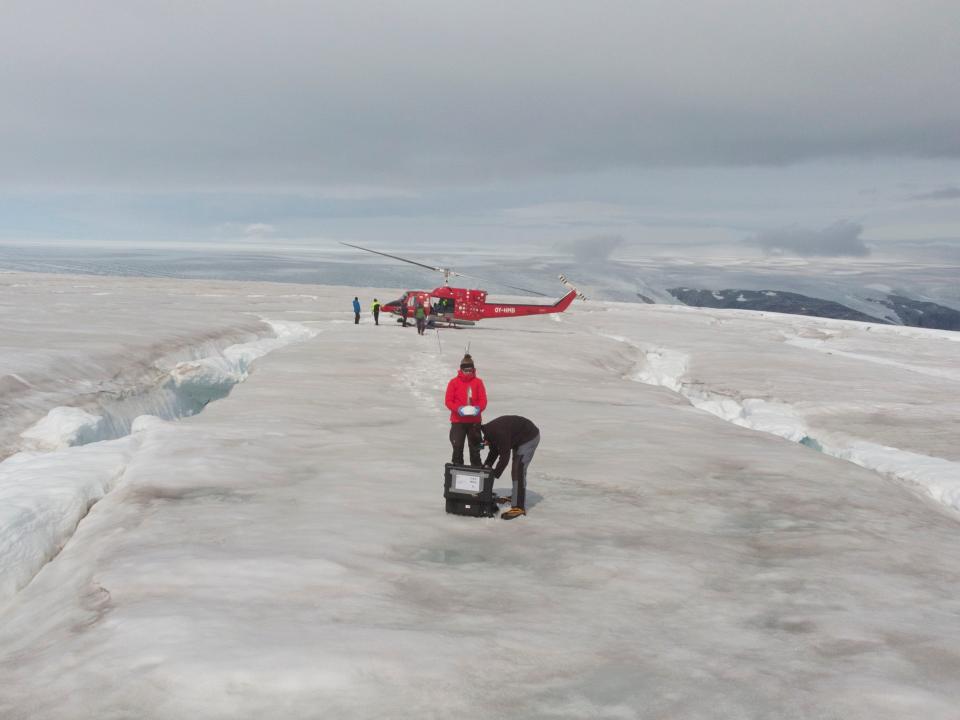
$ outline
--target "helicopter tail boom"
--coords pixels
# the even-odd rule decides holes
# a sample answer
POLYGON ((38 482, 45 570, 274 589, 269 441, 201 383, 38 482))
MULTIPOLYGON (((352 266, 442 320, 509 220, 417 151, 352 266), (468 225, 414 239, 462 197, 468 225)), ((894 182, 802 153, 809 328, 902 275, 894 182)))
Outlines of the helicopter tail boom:
POLYGON ((576 298, 586 299, 577 289, 568 283, 564 283, 571 288, 569 292, 553 304, 547 305, 521 304, 491 303, 484 303, 479 316, 483 318, 506 317, 558 313, 564 312, 576 298))

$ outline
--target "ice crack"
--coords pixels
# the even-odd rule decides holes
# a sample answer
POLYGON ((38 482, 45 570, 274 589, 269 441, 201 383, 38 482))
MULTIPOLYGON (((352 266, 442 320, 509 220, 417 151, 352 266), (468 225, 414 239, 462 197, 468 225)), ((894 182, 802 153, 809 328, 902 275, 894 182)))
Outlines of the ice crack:
POLYGON ((268 322, 275 336, 228 347, 217 355, 179 363, 163 374, 155 387, 123 397, 102 398, 98 408, 55 407, 45 418, 21 434, 25 449, 0 463, 0 603, 27 585, 37 573, 59 554, 93 506, 118 486, 140 443, 140 435, 162 420, 174 420, 200 412, 210 402, 227 395, 234 386, 248 377, 253 361, 285 345, 314 337, 316 332, 295 322, 268 322))
POLYGON ((23 450, 49 451, 128 436, 135 418, 149 414, 165 420, 175 420, 197 414, 209 403, 227 396, 234 386, 246 379, 255 360, 283 346, 311 338, 317 332, 298 323, 266 321, 275 336, 229 346, 216 354, 179 363, 168 369, 158 367, 156 380, 151 386, 121 393, 103 393, 88 408, 60 407, 52 409, 44 418, 22 433, 23 450))
POLYGON ((629 380, 666 388, 682 396, 695 407, 736 425, 778 436, 917 487, 938 502, 960 512, 960 464, 944 459, 910 452, 857 438, 843 437, 811 429, 803 416, 790 404, 758 398, 740 398, 710 390, 700 383, 689 380, 689 355, 664 348, 644 348, 621 336, 605 335, 603 336, 629 346, 640 356, 634 368, 624 376, 629 380))

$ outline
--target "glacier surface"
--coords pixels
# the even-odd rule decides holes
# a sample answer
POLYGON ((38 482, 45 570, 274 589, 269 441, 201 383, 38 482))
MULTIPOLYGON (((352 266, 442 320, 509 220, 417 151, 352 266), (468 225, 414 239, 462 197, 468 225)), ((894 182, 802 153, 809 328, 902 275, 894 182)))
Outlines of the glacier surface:
POLYGON ((421 337, 390 322, 353 324, 350 300, 395 297, 396 289, 0 273, 0 499, 0 717, 7 718, 530 718, 955 718, 960 690, 960 557, 958 335, 950 333, 741 311, 600 302, 577 303, 565 315, 492 321, 468 330, 441 330, 421 337), (485 417, 521 413, 539 424, 543 438, 529 475, 529 516, 509 523, 445 515, 441 471, 450 454, 442 392, 468 343, 491 398, 485 417), (181 406, 184 386, 198 402, 181 406))

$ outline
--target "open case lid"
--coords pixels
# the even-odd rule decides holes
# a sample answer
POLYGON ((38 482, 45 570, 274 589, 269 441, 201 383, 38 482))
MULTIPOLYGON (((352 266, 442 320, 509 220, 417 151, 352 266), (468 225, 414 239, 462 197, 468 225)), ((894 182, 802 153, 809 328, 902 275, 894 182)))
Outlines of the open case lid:
POLYGON ((469 494, 479 494, 491 490, 493 482, 493 472, 491 468, 450 465, 446 465, 446 486, 450 492, 469 494))

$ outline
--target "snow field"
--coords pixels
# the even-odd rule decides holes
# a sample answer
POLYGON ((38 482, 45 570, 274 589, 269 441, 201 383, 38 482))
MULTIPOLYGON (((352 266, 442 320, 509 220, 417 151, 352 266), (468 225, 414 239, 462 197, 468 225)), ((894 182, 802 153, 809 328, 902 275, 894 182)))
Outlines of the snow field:
MULTIPOLYGON (((960 685, 960 564, 954 552, 959 523, 880 474, 702 413, 675 392, 633 381, 638 353, 609 334, 665 350, 659 376, 669 378, 678 358, 703 387, 735 397, 778 399, 792 408, 831 397, 847 419, 865 388, 879 407, 910 405, 916 417, 956 422, 940 403, 943 380, 913 372, 906 388, 902 367, 867 365, 783 344, 783 321, 589 303, 555 319, 516 319, 420 338, 412 330, 347 322, 353 288, 310 288, 321 301, 279 297, 274 286, 224 285, 194 310, 208 318, 234 303, 275 319, 291 317, 322 334, 260 357, 250 378, 199 414, 177 422, 149 422, 129 438, 68 450, 92 452, 135 441, 119 485, 91 509, 61 553, 0 611, 0 717, 49 719, 90 717, 485 718, 954 718, 960 685), (520 412, 538 423, 544 437, 530 472, 528 517, 508 523, 444 515, 441 471, 450 454, 442 392, 467 343, 491 395, 487 417, 520 412)), ((853 334, 846 350, 903 359, 853 334)), ((161 287, 185 291, 200 284, 144 282, 143 304, 161 287)), ((934 453, 941 440, 909 436, 914 448, 934 453)))

